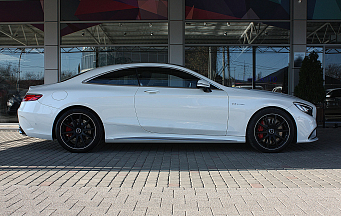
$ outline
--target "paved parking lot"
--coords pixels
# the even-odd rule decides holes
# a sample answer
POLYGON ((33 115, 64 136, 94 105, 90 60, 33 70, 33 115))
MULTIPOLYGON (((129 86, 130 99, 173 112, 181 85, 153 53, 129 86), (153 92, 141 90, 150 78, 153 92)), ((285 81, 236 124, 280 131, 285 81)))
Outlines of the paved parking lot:
POLYGON ((274 154, 259 153, 247 145, 234 144, 102 144, 90 153, 79 154, 66 151, 55 142, 22 136, 13 130, 0 130, 0 215, 130 215, 341 215, 341 128, 319 128, 318 133, 320 140, 314 143, 294 145, 282 153, 274 154))

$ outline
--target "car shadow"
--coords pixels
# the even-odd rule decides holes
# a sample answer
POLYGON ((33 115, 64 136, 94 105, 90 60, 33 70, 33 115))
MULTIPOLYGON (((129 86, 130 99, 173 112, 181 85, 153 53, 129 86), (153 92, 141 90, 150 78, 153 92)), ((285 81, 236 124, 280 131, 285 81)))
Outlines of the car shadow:
POLYGON ((220 170, 253 170, 290 169, 341 169, 341 147, 339 137, 341 128, 318 128, 319 141, 313 143, 297 144, 289 146, 286 150, 280 153, 262 153, 255 150, 246 144, 222 144, 200 143, 187 144, 183 143, 144 144, 104 143, 96 147, 92 152, 86 153, 72 153, 65 150, 55 141, 48 141, 39 139, 23 137, 21 138, 17 136, 11 140, 0 141, 0 170, 33 170, 37 169, 42 170, 66 170, 70 171, 79 170, 124 170, 128 171, 137 170, 167 170, 191 171, 220 170))

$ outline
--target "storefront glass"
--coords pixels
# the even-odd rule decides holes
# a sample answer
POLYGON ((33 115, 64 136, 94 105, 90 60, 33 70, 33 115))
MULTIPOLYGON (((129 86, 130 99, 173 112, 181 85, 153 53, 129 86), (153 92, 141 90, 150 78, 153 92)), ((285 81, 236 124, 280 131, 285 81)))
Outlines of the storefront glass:
POLYGON ((186 47, 186 67, 191 69, 223 85, 238 88, 252 89, 254 84, 256 89, 286 93, 287 93, 289 54, 289 47, 268 47, 246 46, 197 46, 195 47, 186 47), (254 65, 254 59, 255 63, 255 68, 254 65))
POLYGON ((43 84, 44 80, 44 50, 41 48, 0 48, 0 123, 13 123, 18 122, 17 115, 17 109, 19 108, 21 101, 28 90, 29 86, 31 86, 43 84))
POLYGON ((341 122, 341 48, 325 48, 325 80, 326 98, 326 102, 325 117, 327 122, 341 122))
POLYGON ((83 47, 61 48, 61 81, 75 75, 86 71, 95 68, 110 65, 130 63, 154 63, 152 62, 161 63, 168 63, 168 48, 163 46, 159 47, 150 47, 120 46, 115 47, 83 47))
POLYGON ((255 73, 256 77, 254 79, 258 88, 264 90, 283 93, 288 93, 288 79, 289 57, 290 51, 289 47, 258 47, 256 51, 256 69, 255 73))

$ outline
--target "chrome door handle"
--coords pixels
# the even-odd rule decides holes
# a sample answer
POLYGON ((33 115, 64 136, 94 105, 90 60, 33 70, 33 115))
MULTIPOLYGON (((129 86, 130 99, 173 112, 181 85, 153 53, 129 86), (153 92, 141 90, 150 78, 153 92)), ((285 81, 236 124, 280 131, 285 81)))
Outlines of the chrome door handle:
POLYGON ((154 94, 159 93, 159 91, 157 90, 146 90, 144 91, 145 93, 154 94))

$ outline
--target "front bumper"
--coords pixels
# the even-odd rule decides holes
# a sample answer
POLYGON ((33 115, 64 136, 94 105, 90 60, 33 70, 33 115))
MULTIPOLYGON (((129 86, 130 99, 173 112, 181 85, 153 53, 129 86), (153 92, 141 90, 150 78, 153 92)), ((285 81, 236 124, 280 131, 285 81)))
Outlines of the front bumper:
POLYGON ((294 105, 288 108, 289 113, 293 116, 297 127, 297 143, 302 143, 313 142, 317 140, 318 140, 316 132, 317 125, 316 120, 316 108, 314 109, 313 116, 311 116, 301 111, 294 105))
POLYGON ((315 128, 308 138, 310 140, 313 142, 313 141, 317 141, 318 140, 317 135, 317 130, 316 132, 317 128, 315 128))

